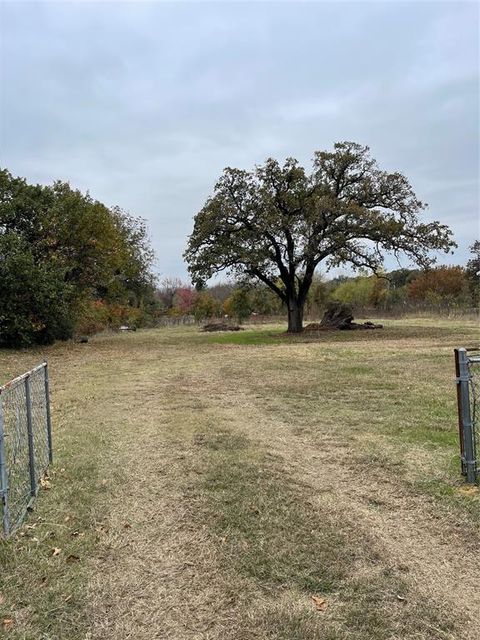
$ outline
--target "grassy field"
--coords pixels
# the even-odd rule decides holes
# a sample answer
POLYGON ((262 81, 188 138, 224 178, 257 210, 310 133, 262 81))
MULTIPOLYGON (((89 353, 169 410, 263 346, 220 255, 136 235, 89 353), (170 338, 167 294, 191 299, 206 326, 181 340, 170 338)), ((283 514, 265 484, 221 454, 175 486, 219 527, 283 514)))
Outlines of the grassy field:
POLYGON ((24 528, 13 538, 0 544, 0 634, 23 640, 269 640, 480 639, 479 493, 466 486, 459 472, 452 348, 479 342, 475 322, 413 319, 387 322, 384 331, 286 337, 281 326, 253 327, 237 334, 203 334, 193 327, 99 336, 85 344, 58 344, 42 351, 0 352, 1 382, 48 357, 51 370, 55 456, 50 489, 42 490, 24 528))

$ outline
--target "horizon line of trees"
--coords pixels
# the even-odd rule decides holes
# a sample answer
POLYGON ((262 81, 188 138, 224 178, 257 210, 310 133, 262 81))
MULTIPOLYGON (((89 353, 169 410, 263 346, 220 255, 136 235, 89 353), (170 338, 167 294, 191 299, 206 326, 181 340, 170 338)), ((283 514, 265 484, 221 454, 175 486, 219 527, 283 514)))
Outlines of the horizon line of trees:
MULTIPOLYGON (((355 310, 368 309, 393 312, 413 311, 424 308, 439 312, 461 309, 477 308, 480 301, 480 241, 476 241, 471 248, 472 257, 465 266, 451 266, 441 265, 424 269, 399 268, 379 275, 370 275, 364 270, 353 276, 339 276, 328 280, 321 274, 315 275, 306 303, 306 316, 319 317, 329 302, 335 300, 348 304, 355 310)), ((265 316, 284 316, 287 312, 286 306, 266 285, 246 283, 242 281, 218 283, 198 289, 178 278, 163 278, 156 294, 162 316, 173 317, 192 316, 198 321, 225 316, 242 322, 252 315, 265 316)))

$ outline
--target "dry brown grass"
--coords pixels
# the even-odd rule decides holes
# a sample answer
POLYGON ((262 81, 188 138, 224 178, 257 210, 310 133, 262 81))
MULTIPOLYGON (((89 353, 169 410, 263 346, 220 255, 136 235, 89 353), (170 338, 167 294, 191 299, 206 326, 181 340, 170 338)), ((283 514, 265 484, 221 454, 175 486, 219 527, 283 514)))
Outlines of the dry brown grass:
MULTIPOLYGON (((57 461, 52 490, 41 494, 31 522, 37 522, 35 543, 30 534, 2 544, 2 613, 16 621, 8 636, 13 638, 63 640, 158 639, 179 640, 328 639, 479 639, 478 494, 465 491, 457 472, 452 348, 479 338, 474 323, 417 320, 393 323, 380 335, 331 335, 290 341, 278 338, 279 329, 269 327, 230 336, 202 336, 190 327, 94 338, 88 345, 58 345, 46 351, 51 364, 57 461), (329 605, 325 612, 316 610, 311 595, 322 595, 329 605), (49 557, 51 546, 62 547, 62 557, 49 557), (79 563, 65 563, 68 552, 81 556, 79 563)), ((9 376, 36 362, 42 353, 1 354, 2 370, 9 376)))

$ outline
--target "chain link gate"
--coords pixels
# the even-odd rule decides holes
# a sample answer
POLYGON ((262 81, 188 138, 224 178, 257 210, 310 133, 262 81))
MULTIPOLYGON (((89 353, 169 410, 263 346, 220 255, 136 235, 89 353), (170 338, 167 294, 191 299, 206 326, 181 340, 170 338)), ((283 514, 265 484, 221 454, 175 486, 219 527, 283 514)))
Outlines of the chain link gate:
POLYGON ((52 460, 52 449, 48 365, 44 362, 31 370, 0 387, 0 504, 4 537, 9 537, 21 524, 38 491, 40 481, 52 460))
POLYGON ((474 484, 480 481, 480 462, 478 458, 480 451, 480 349, 470 349, 460 348, 454 350, 455 360, 457 391, 458 418, 461 466, 461 470, 467 481, 474 484))

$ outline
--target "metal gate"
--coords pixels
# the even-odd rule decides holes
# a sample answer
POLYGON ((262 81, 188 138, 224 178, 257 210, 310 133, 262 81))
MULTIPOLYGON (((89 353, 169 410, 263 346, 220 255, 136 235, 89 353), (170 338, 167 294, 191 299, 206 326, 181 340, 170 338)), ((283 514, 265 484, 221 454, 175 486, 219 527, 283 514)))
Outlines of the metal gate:
POLYGON ((45 362, 0 387, 0 499, 3 534, 6 537, 13 533, 22 523, 28 510, 38 492, 39 484, 53 458, 52 448, 48 367, 45 362))

